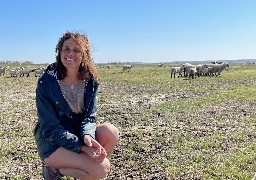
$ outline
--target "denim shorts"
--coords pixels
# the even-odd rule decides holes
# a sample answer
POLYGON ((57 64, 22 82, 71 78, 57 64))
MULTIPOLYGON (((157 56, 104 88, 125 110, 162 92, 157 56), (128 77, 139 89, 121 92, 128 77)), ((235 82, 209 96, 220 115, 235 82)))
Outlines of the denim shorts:
POLYGON ((37 145, 37 149, 39 156, 42 161, 46 158, 48 157, 53 153, 60 147, 53 142, 46 139, 42 133, 39 128, 36 128, 34 133, 36 145, 37 145))

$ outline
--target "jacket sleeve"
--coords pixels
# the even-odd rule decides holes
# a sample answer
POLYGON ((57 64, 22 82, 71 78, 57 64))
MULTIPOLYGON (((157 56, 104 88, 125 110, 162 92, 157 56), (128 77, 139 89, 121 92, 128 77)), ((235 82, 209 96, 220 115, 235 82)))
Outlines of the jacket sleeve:
POLYGON ((96 123, 97 105, 98 85, 98 84, 97 82, 93 82, 87 85, 92 88, 86 88, 86 98, 88 98, 87 104, 86 102, 85 105, 86 112, 81 123, 80 130, 80 134, 83 139, 83 136, 88 134, 89 135, 94 138, 95 138, 96 127, 96 123))
POLYGON ((40 128, 45 138, 56 143, 58 145, 62 147, 71 151, 79 153, 81 148, 82 144, 77 136, 64 129, 59 120, 58 117, 57 109, 55 103, 59 103, 57 102, 53 102, 55 101, 50 98, 51 91, 50 87, 46 83, 39 79, 36 91, 36 100, 37 112, 39 120, 40 128))

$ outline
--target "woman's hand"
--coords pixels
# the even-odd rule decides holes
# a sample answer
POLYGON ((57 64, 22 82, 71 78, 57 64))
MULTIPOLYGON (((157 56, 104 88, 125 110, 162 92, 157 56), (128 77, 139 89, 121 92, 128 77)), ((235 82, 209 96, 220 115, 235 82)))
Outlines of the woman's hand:
POLYGON ((89 135, 84 135, 84 142, 86 146, 83 146, 81 149, 82 152, 86 153, 89 157, 97 162, 101 163, 102 161, 103 163, 104 158, 107 157, 107 154, 104 148, 93 138, 89 135))

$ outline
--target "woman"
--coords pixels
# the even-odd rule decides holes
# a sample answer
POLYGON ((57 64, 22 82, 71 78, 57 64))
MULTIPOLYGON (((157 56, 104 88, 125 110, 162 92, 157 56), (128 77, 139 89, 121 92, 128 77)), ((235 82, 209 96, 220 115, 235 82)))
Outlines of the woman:
POLYGON ((110 154, 116 145, 119 137, 119 133, 116 127, 109 123, 96 125, 95 117, 97 108, 96 103, 98 88, 98 75, 90 54, 90 46, 88 38, 85 34, 76 32, 66 32, 60 38, 56 48, 56 62, 50 65, 42 76, 38 81, 36 92, 36 102, 38 118, 38 122, 35 128, 34 134, 39 155, 42 160, 44 165, 43 170, 43 175, 45 179, 57 179, 63 176, 69 176, 80 179, 100 179, 105 177, 110 170, 110 163, 107 158, 110 154))

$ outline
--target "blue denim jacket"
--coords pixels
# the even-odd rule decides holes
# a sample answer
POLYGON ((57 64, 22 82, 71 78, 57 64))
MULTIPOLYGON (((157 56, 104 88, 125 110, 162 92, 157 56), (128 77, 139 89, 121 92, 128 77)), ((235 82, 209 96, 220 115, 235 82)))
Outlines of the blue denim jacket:
POLYGON ((76 114, 71 111, 71 109, 62 93, 57 76, 57 70, 51 66, 49 66, 46 71, 38 81, 37 85, 36 94, 36 102, 38 118, 38 122, 35 127, 34 134, 36 142, 39 155, 42 160, 49 156, 60 147, 67 149, 74 152, 80 153, 80 149, 83 144, 83 135, 88 134, 95 138, 96 124, 95 120, 97 109, 97 104, 98 82, 97 82, 91 78, 90 80, 85 82, 84 108, 82 114, 76 114))

